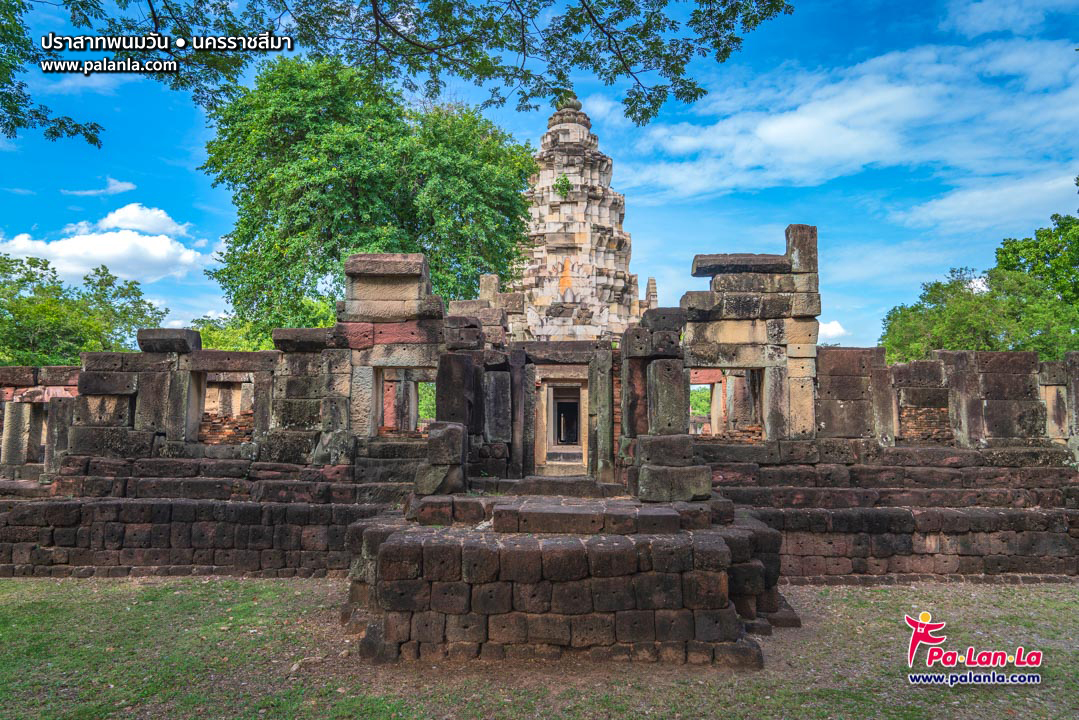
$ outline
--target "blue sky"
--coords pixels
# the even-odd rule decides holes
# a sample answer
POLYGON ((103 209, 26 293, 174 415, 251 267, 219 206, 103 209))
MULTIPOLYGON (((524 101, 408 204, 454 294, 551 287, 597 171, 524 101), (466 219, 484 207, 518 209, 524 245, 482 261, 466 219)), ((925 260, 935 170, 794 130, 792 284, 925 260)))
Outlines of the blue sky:
MULTIPOLYGON (((1054 213, 1075 213, 1079 203, 1074 181, 1079 165, 1079 0, 948 0, 919 2, 794 0, 795 13, 767 23, 746 38, 744 49, 723 65, 703 62, 695 67, 710 94, 692 107, 671 102, 651 125, 637 128, 621 116, 617 89, 578 77, 577 90, 605 152, 615 159, 614 187, 627 197, 625 228, 633 235, 633 272, 657 278, 661 303, 675 306, 684 291, 705 288, 707 282, 688 275, 693 254, 712 252, 782 252, 784 226, 804 222, 819 226, 823 341, 859 346, 875 344, 887 309, 917 299, 920 282, 941 277, 953 266, 987 268, 1002 237, 1027 237, 1054 213)), ((230 196, 198 171, 211 130, 188 96, 135 76, 44 76, 33 70, 26 77, 38 99, 61 113, 97 120, 106 127, 101 151, 76 140, 50 142, 33 133, 0 142, 0 252, 48 257, 72 282, 101 262, 123 277, 141 280, 149 297, 170 307, 169 323, 178 326, 206 313, 228 313, 219 288, 203 274, 234 217, 230 196)), ((520 138, 536 144, 546 125, 547 109, 525 114, 503 107, 487 114, 520 138)), ((63 21, 39 9, 34 29, 61 30, 63 21)), ((473 88, 462 85, 447 90, 453 99, 479 99, 473 88)))

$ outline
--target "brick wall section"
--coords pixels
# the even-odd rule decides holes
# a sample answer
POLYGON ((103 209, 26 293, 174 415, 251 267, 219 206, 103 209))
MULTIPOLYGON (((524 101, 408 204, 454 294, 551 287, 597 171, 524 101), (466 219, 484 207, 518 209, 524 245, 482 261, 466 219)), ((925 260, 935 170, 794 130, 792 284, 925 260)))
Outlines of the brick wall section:
POLYGON ((909 407, 901 406, 899 410, 899 435, 904 441, 919 444, 949 445, 954 441, 954 435, 950 425, 948 407, 909 407))
POLYGON ((93 576, 221 574, 271 577, 345 575, 350 558, 345 541, 348 524, 383 509, 377 506, 327 504, 323 505, 182 500, 86 499, 69 501, 11 502, 0 505, 0 576, 93 576))
POLYGON ((198 442, 211 445, 236 445, 252 441, 254 420, 253 412, 242 413, 236 416, 224 415, 206 412, 203 416, 199 427, 198 442))

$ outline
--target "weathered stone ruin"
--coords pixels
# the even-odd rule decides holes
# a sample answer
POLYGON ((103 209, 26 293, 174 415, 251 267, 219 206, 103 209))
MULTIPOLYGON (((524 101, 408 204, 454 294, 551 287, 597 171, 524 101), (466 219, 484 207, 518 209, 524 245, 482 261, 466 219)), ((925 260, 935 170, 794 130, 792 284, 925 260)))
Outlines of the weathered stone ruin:
MULTIPOLYGON (((629 312, 582 340, 519 339, 511 316, 531 317, 533 294, 500 291, 497 277, 484 277, 478 299, 445 303, 432 294, 426 262, 421 255, 356 255, 346 262, 347 295, 331 328, 277 330, 272 351, 244 353, 203 350, 197 331, 154 329, 138 332, 139 353, 87 353, 78 368, 0 368, 3 428, 0 446, 0 576, 251 574, 267 577, 331 575, 349 587, 344 619, 373 659, 581 657, 759 667, 764 660, 751 635, 799 622, 779 591, 783 582, 897 582, 916 578, 1008 582, 1053 581, 1079 577, 1079 352, 1060 362, 1040 362, 1033 353, 937 352, 932 360, 888 366, 881 349, 818 347, 817 235, 813 226, 791 225, 783 255, 697 255, 692 274, 711 278, 710 290, 685 293, 679 307, 629 312), (422 417, 420 396, 434 383, 435 417, 422 417), (690 415, 693 391, 709 395, 708 415, 690 415)), ((556 113, 553 131, 579 132, 581 114, 571 106, 556 113)))

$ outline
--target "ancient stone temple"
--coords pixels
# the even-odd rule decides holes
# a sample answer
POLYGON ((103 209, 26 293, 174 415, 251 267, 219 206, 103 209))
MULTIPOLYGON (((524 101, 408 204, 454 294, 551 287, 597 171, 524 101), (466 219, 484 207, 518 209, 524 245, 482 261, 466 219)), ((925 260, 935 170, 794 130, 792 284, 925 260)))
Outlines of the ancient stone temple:
POLYGON ((137 352, 85 353, 79 367, 0 367, 0 577, 229 574, 341 576, 346 632, 362 634, 361 651, 375 660, 578 658, 761 667, 764 653, 753 637, 800 621, 781 593, 784 582, 866 583, 929 580, 1026 583, 1076 579, 1079 570, 1079 352, 1049 363, 1028 352, 937 352, 928 360, 887 365, 882 348, 819 347, 817 227, 790 224, 775 254, 701 254, 687 271, 710 280, 709 290, 685 292, 678 307, 640 309, 620 228, 621 199, 608 189, 609 171, 578 108, 566 105, 553 118, 551 131, 577 137, 578 161, 545 166, 544 188, 573 167, 579 202, 609 219, 574 228, 586 239, 543 268, 569 268, 565 290, 556 272, 523 290, 500 292, 498 277, 484 276, 479 299, 446 303, 433 292, 423 255, 354 255, 345 263, 346 292, 333 327, 275 330, 273 351, 206 351, 192 330, 140 329, 137 352), (572 312, 534 317, 551 335, 516 339, 512 318, 559 302, 572 312), (691 416, 693 390, 708 393, 708 415, 691 416), (593 328, 587 339, 557 340, 556 328, 593 328), (433 385, 434 413, 418 403, 424 384, 433 385))
POLYGON ((576 97, 564 101, 550 118, 536 158, 540 170, 527 194, 532 204, 527 265, 515 289, 523 293, 523 315, 510 316, 510 334, 514 340, 588 340, 618 336, 628 327, 637 323, 649 300, 655 303, 655 281, 650 279, 651 296, 644 302, 639 299, 637 276, 630 273, 631 239, 622 226, 625 213, 625 197, 611 189, 612 159, 598 150, 598 138, 590 132, 591 122, 576 97))

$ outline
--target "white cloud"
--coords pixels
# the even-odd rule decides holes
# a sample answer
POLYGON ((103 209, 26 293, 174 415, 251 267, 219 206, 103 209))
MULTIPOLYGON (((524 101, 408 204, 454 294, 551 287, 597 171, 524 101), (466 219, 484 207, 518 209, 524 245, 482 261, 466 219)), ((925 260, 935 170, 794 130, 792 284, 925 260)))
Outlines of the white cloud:
POLYGON ((84 75, 80 73, 64 75, 61 79, 51 82, 46 81, 39 83, 35 89, 44 94, 57 95, 76 95, 86 92, 101 95, 114 95, 117 87, 123 84, 137 81, 143 79, 141 76, 133 74, 98 74, 84 75))
POLYGON ((118 181, 110 177, 106 177, 106 187, 92 190, 69 190, 61 189, 60 192, 65 195, 82 196, 89 196, 112 195, 135 190, 137 186, 133 183, 125 181, 118 181))
POLYGON ((981 179, 965 183, 958 189, 905 211, 893 213, 893 218, 914 227, 934 227, 943 232, 967 232, 1006 227, 1012 232, 1021 232, 1025 223, 1028 232, 1047 223, 1052 213, 1073 212, 1079 200, 1076 195, 1075 168, 1055 173, 1020 179, 1010 177, 981 179))
POLYGON ((13 188, 3 188, 3 190, 9 193, 25 196, 34 195, 37 193, 35 191, 23 188, 11 187, 13 188))
POLYGON ((1079 9, 1079 0, 952 0, 949 5, 947 15, 941 24, 941 28, 954 30, 967 37, 974 37, 984 34, 1003 31, 1021 35, 1039 29, 1051 13, 1062 12, 1079 9))
POLYGON ((622 104, 601 94, 592 94, 582 99, 582 110, 592 119, 603 123, 608 126, 626 126, 631 123, 625 116, 625 109, 622 104))
POLYGON ((0 238, 0 252, 19 257, 38 257, 48 259, 65 281, 76 283, 94 267, 105 265, 119 277, 151 283, 166 277, 180 278, 210 262, 211 256, 186 246, 175 238, 189 234, 190 223, 178 223, 162 210, 132 203, 109 213, 97 222, 81 221, 64 226, 61 238, 51 240, 34 238, 30 233, 21 233, 9 239, 0 238))
POLYGON ((48 259, 66 281, 77 282, 94 267, 104 264, 120 278, 137 280, 142 283, 151 283, 166 277, 182 277, 192 270, 202 266, 207 259, 195 250, 190 249, 167 235, 144 235, 132 230, 115 230, 102 232, 82 232, 54 241, 38 240, 25 233, 17 235, 9 240, 0 241, 0 252, 19 257, 39 257, 48 259))
POLYGON ((620 162, 623 189, 639 188, 651 203, 784 186, 812 186, 871 168, 923 168, 948 184, 975 177, 1022 177, 1079 161, 1079 136, 1074 132, 1075 108, 1079 106, 1079 69, 1072 42, 1012 39, 980 43, 977 47, 925 46, 882 55, 849 67, 807 71, 788 66, 711 88, 712 98, 701 104, 699 121, 652 125, 632 156, 620 162))
POLYGON ((867 242, 847 244, 829 249, 827 262, 820 263, 822 285, 830 288, 839 285, 872 286, 878 288, 886 286, 910 288, 938 273, 942 267, 963 264, 964 249, 958 246, 929 241, 916 240, 895 243, 879 242, 867 242))
POLYGON ((819 337, 823 340, 831 340, 850 335, 850 332, 843 327, 839 321, 835 320, 819 324, 819 337))
POLYGON ((181 224, 174 221, 165 211, 158 208, 149 208, 139 203, 131 203, 109 213, 96 224, 99 229, 129 229, 151 234, 160 234, 185 236, 189 234, 190 223, 181 224))

